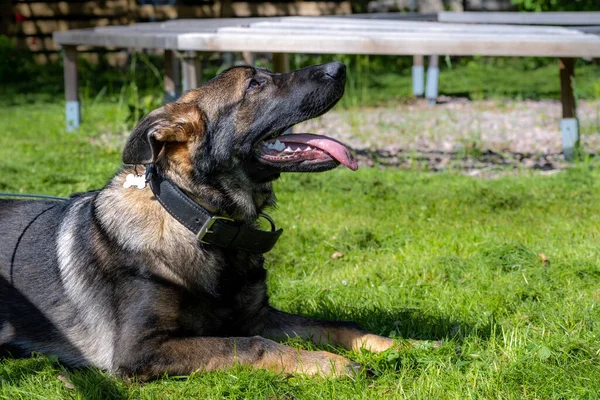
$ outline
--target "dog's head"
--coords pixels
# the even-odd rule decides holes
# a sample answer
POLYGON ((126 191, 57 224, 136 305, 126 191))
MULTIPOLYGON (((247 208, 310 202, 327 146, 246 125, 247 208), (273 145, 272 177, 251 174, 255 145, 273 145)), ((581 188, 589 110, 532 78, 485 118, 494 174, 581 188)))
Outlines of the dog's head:
POLYGON ((259 185, 275 180, 281 172, 316 172, 332 169, 341 163, 354 170, 358 166, 346 147, 333 139, 317 135, 281 135, 289 128, 298 123, 321 115, 333 107, 343 95, 346 77, 345 64, 337 62, 300 69, 286 74, 274 74, 264 69, 249 67, 233 67, 197 89, 187 92, 177 101, 153 111, 141 120, 128 140, 123 153, 124 164, 154 164, 186 189, 225 177, 237 186, 247 186, 250 182, 259 185))

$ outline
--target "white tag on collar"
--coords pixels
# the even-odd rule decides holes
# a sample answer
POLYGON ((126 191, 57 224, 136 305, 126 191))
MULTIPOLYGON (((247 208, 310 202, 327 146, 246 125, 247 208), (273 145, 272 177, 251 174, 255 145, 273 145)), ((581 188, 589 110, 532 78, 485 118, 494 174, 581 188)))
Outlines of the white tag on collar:
POLYGON ((140 175, 128 174, 125 181, 123 185, 124 188, 129 188, 133 186, 137 187, 137 189, 144 189, 146 185, 145 175, 140 175))

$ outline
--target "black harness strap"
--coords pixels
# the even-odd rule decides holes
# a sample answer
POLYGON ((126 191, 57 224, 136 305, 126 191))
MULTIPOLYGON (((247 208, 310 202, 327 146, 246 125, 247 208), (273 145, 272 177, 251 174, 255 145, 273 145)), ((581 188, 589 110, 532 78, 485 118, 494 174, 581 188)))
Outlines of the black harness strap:
POLYGON ((14 271, 14 266, 17 254, 18 249, 22 240, 26 233, 29 229, 36 221, 39 218, 44 214, 57 206, 59 204, 55 204, 45 209, 35 216, 25 227, 21 233, 18 238, 11 256, 9 278, 10 276, 10 284, 13 285, 14 283, 13 275, 14 271))

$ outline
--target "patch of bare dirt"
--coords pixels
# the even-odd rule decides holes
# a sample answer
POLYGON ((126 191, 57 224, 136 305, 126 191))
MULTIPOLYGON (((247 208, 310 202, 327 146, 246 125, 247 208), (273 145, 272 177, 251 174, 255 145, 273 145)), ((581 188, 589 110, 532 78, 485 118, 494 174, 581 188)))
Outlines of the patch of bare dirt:
MULTIPOLYGON (((323 134, 337 138, 354 149, 360 163, 364 165, 384 165, 410 167, 419 166, 435 171, 457 168, 471 174, 500 167, 507 169, 535 169, 545 171, 560 170, 569 165, 562 156, 562 139, 560 129, 560 122, 562 111, 560 102, 547 100, 539 101, 474 101, 445 98, 438 105, 430 106, 424 99, 396 106, 351 110, 334 110, 317 119, 300 124, 294 131, 323 134)), ((600 100, 579 102, 578 115, 580 120, 581 144, 585 153, 594 154, 600 152, 600 100)))

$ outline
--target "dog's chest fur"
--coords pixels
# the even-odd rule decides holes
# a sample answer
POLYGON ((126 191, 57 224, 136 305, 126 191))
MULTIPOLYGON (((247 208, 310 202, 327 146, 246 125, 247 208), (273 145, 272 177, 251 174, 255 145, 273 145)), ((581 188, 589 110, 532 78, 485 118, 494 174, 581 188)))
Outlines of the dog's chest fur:
MULTIPOLYGON (((115 191, 110 185, 102 191, 89 193, 71 200, 64 210, 54 238, 56 245, 55 267, 49 267, 60 286, 47 288, 58 300, 51 305, 33 304, 43 310, 50 326, 61 327, 51 345, 18 334, 14 343, 27 352, 35 351, 56 354, 69 365, 94 365, 110 371, 119 367, 113 363, 116 355, 133 345, 142 336, 160 333, 175 336, 236 336, 262 329, 255 323, 267 306, 267 300, 263 256, 198 247, 196 236, 168 216, 146 190, 115 191)), ((28 250, 31 265, 48 256, 33 240, 28 250)), ((23 282, 36 281, 39 271, 21 269, 18 274, 23 282)))
POLYGON ((215 336, 237 336, 261 329, 256 322, 268 305, 265 280, 266 272, 263 266, 264 256, 219 249, 213 246, 199 247, 195 236, 165 212, 149 191, 134 189, 123 194, 122 189, 109 185, 93 202, 97 232, 93 234, 97 256, 101 259, 99 263, 104 268, 112 269, 110 276, 120 276, 116 293, 127 293, 128 298, 119 299, 118 304, 129 304, 128 308, 115 313, 126 323, 131 335, 142 333, 147 334, 153 330, 168 331, 176 335, 215 336), (135 298, 131 298, 131 293, 140 294, 135 298), (141 214, 138 207, 146 207, 141 214), (146 216, 143 220, 139 218, 140 214, 146 216))

